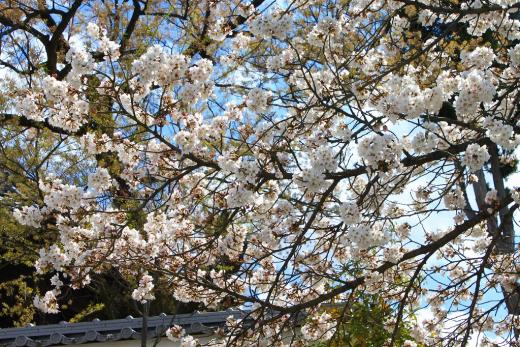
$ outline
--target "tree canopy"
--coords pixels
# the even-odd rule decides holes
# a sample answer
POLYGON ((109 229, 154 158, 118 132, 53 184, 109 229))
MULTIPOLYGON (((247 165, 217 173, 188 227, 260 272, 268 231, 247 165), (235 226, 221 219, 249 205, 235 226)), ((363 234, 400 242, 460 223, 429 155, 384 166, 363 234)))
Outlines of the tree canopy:
MULTIPOLYGON (((515 239, 520 193, 517 165, 520 140, 520 4, 510 0, 313 0, 273 1, 257 0, 7 1, 0 3, 0 153, 2 237, 2 259, 22 259, 29 276, 41 276, 48 283, 45 291, 31 290, 25 295, 42 314, 53 315, 70 306, 67 301, 107 273, 126 281, 128 293, 145 314, 150 303, 167 299, 209 310, 240 306, 250 313, 245 321, 230 320, 211 344, 218 346, 272 345, 289 346, 354 343, 363 335, 379 346, 457 345, 486 344, 511 345, 519 336, 520 293, 517 244, 515 239)), ((197 346, 198 340, 175 325, 166 334, 186 346, 197 346)))

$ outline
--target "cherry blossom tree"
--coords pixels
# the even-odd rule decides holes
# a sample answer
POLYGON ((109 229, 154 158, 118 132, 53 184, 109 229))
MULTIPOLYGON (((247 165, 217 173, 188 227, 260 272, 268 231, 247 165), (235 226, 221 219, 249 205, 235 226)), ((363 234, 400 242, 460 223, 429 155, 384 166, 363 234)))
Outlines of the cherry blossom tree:
MULTIPOLYGON (((516 219, 520 202, 519 177, 515 175, 520 131, 517 85, 520 75, 520 38, 519 3, 507 0, 479 1, 404 0, 186 1, 113 1, 114 14, 99 17, 93 9, 106 3, 76 0, 51 2, 9 1, 0 8, 1 63, 8 72, 11 98, 5 101, 1 122, 49 132, 62 142, 51 155, 74 152, 88 168, 88 176, 74 183, 52 173, 38 180, 42 203, 15 208, 12 213, 19 223, 44 230, 50 219, 60 234, 55 244, 41 250, 35 271, 52 273, 54 289, 34 299, 35 306, 48 313, 58 312, 62 290, 87 286, 92 275, 111 268, 136 281, 132 297, 145 305, 156 297, 155 284, 161 280, 176 301, 202 303, 208 310, 238 305, 249 311, 244 321, 231 320, 212 345, 306 345, 335 339, 342 320, 325 309, 332 304, 346 308, 360 295, 377 295, 396 313, 382 323, 390 333, 384 345, 468 345, 472 342, 511 345, 518 337, 518 249, 515 239, 516 219), (399 328, 413 321, 409 339, 403 340, 399 328), (154 23, 154 35, 144 36, 147 23, 154 23)), ((167 332, 168 338, 181 340, 183 346, 197 346, 197 339, 173 325, 167 332)))

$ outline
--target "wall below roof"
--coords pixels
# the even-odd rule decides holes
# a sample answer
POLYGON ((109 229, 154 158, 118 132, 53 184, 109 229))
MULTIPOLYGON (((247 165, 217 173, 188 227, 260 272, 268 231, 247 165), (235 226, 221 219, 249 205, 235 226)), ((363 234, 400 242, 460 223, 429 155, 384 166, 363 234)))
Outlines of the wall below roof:
MULTIPOLYGON (((81 346, 98 347, 140 347, 141 345, 140 340, 122 340, 124 341, 100 342, 84 344, 81 346)), ((169 341, 166 337, 162 337, 156 347, 179 347, 181 343, 169 341)), ((196 338, 203 344, 208 342, 213 338, 210 336, 205 337, 193 336, 196 338)), ((150 339, 147 345, 149 347, 153 347, 156 339, 150 339)))

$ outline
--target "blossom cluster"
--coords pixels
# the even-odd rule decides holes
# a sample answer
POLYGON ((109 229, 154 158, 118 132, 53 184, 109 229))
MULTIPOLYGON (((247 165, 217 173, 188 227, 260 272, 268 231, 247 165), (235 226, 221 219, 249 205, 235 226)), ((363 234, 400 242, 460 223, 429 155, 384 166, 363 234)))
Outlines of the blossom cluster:
POLYGON ((388 242, 389 237, 387 233, 384 231, 380 225, 376 225, 372 226, 363 223, 349 229, 348 238, 353 242, 361 249, 367 249, 376 246, 380 246, 388 242))
POLYGON ((55 314, 59 312, 59 307, 56 295, 57 295, 57 290, 50 290, 52 291, 47 291, 43 297, 35 296, 33 302, 35 307, 44 313, 55 314))
POLYGON ((481 146, 477 144, 470 144, 465 151, 465 155, 463 161, 464 163, 470 170, 472 172, 478 171, 490 158, 487 147, 485 145, 481 146))
POLYGON ((402 146, 391 134, 386 133, 382 135, 376 134, 370 137, 363 137, 358 145, 358 154, 366 163, 370 167, 375 170, 380 170, 384 172, 392 171, 394 169, 399 169, 400 165, 400 161, 402 146))
POLYGON ((313 341, 328 340, 334 335, 336 322, 329 314, 325 312, 315 318, 307 323, 301 328, 301 332, 304 338, 304 339, 313 341))
POLYGON ((14 217, 20 225, 24 225, 37 228, 40 227, 40 224, 43 219, 43 216, 41 212, 39 207, 35 206, 25 206, 21 209, 16 209, 12 212, 14 217))
POLYGON ((155 297, 153 294, 153 287, 154 289, 153 279, 150 275, 144 274, 141 278, 138 286, 132 293, 132 297, 133 299, 142 303, 155 299, 155 297))
POLYGON ((505 123, 497 119, 493 119, 490 117, 485 117, 481 125, 486 129, 487 129, 487 133, 491 141, 492 141, 503 148, 507 150, 512 150, 517 147, 520 143, 520 136, 517 136, 514 131, 513 126, 505 123))
POLYGON ((340 206, 340 216, 342 220, 346 225, 350 225, 354 224, 359 223, 360 219, 360 211, 358 206, 354 203, 345 203, 340 206))
POLYGON ((288 32, 287 27, 288 29, 291 25, 292 20, 288 14, 285 14, 281 11, 276 11, 278 12, 262 15, 258 15, 254 17, 250 20, 249 27, 252 33, 257 37, 268 39, 269 38, 274 37, 282 39, 286 37, 288 32))
POLYGON ((488 104, 492 101, 496 93, 495 80, 492 74, 488 71, 473 69, 466 74, 461 76, 458 89, 459 89, 459 94, 456 98, 454 105, 458 116, 463 117, 470 117, 474 115, 479 107, 480 103, 488 104))
POLYGON ((247 99, 246 104, 251 111, 260 112, 265 112, 268 108, 269 104, 269 100, 271 96, 271 92, 258 88, 252 88, 247 95, 247 99))

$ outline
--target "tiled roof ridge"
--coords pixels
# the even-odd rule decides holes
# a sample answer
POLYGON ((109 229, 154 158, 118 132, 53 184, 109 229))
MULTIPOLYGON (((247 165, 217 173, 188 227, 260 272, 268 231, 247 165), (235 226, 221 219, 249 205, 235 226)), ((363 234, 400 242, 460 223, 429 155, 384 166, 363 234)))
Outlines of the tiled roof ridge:
MULTIPOLYGON (((0 329, 0 346, 17 347, 28 346, 32 347, 41 346, 50 346, 62 344, 79 344, 93 342, 113 341, 129 339, 137 339, 141 337, 140 331, 142 327, 142 318, 135 318, 129 315, 128 318, 102 321, 98 319, 89 322, 72 323, 62 322, 57 324, 0 329)), ((173 324, 180 325, 190 334, 212 333, 214 328, 223 326, 230 315, 236 318, 246 318, 249 312, 236 309, 231 309, 226 311, 210 312, 197 312, 186 314, 168 315, 163 313, 157 316, 148 317, 148 337, 151 338, 163 335, 166 329, 173 324)))

